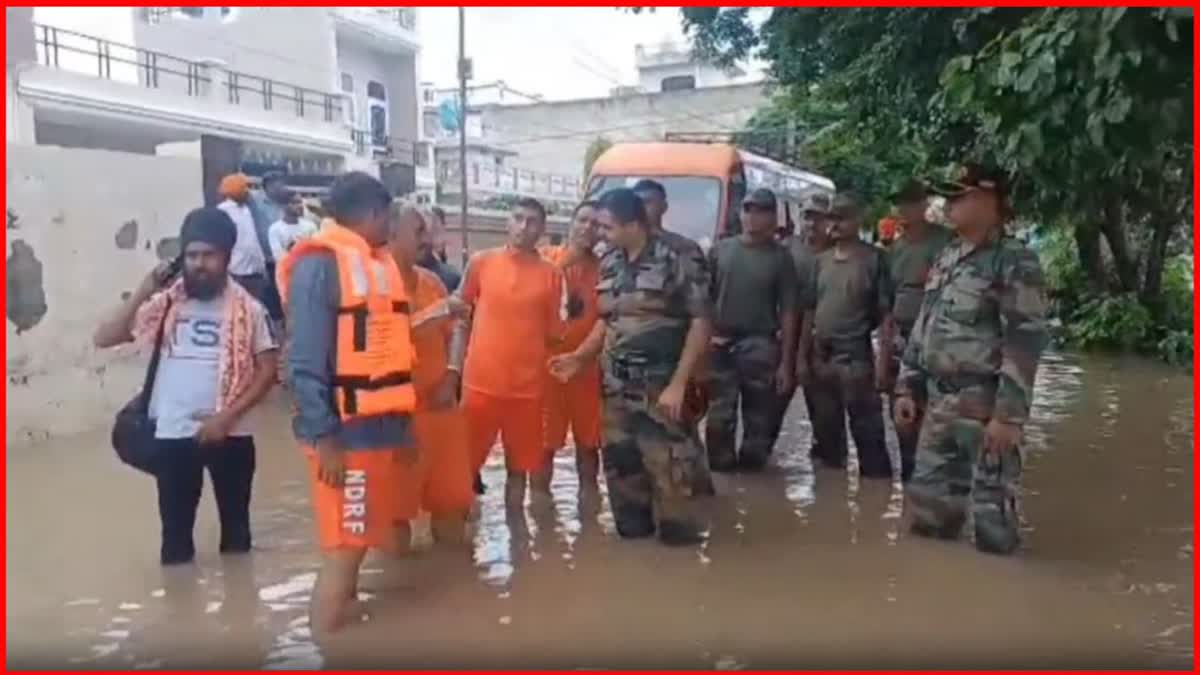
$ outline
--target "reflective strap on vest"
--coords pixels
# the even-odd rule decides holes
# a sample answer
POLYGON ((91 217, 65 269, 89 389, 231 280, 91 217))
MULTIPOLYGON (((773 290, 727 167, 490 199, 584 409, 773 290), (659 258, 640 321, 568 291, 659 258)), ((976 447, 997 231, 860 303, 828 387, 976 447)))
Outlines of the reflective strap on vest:
POLYGON ((374 258, 365 262, 359 250, 345 246, 339 247, 347 263, 352 293, 359 298, 366 297, 371 288, 368 273, 368 267, 373 278, 375 293, 382 295, 390 295, 392 290, 390 280, 385 265, 374 258))
MULTIPOLYGON (((332 383, 337 389, 340 406, 343 415, 372 415, 381 412, 376 402, 368 399, 382 398, 370 395, 384 393, 384 390, 397 387, 407 387, 409 391, 413 390, 411 374, 406 372, 394 372, 375 379, 365 377, 343 376, 335 376, 332 383)), ((386 393, 389 398, 394 394, 386 393)))

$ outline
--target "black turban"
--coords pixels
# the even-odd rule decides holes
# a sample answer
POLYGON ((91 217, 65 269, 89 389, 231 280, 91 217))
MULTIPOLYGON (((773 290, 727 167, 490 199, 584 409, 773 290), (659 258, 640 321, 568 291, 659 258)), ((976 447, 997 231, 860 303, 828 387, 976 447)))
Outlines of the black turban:
POLYGON ((201 242, 211 245, 229 255, 232 251, 237 239, 237 228, 229 214, 217 207, 205 207, 195 209, 188 213, 183 222, 180 234, 180 250, 184 251, 190 242, 201 242))

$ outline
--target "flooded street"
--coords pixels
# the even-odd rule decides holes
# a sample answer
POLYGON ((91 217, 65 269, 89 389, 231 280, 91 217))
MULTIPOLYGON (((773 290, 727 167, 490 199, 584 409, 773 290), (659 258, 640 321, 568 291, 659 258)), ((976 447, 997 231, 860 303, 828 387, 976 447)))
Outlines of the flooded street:
POLYGON ((1034 422, 1028 427, 1024 551, 1008 560, 977 554, 968 542, 931 542, 906 536, 898 486, 867 482, 828 469, 813 471, 807 460, 808 426, 799 397, 767 474, 718 477, 719 496, 706 505, 712 524, 708 543, 697 549, 667 549, 648 541, 621 542, 603 501, 578 499, 571 456, 559 456, 552 504, 530 505, 523 519, 507 519, 502 508, 502 464, 495 454, 484 478, 488 484, 472 554, 427 553, 408 561, 369 558, 363 586, 372 604, 372 620, 318 646, 312 642, 305 613, 317 566, 304 466, 290 436, 282 395, 276 392, 262 410, 253 516, 256 551, 245 557, 220 558, 210 485, 201 505, 195 566, 164 570, 158 566, 158 528, 153 481, 118 464, 103 433, 8 449, 8 667, 135 668, 238 667, 256 668, 353 667, 592 668, 645 666, 732 669, 786 667, 1191 667, 1193 650, 1193 406, 1191 377, 1145 361, 1050 356, 1040 371, 1034 422))

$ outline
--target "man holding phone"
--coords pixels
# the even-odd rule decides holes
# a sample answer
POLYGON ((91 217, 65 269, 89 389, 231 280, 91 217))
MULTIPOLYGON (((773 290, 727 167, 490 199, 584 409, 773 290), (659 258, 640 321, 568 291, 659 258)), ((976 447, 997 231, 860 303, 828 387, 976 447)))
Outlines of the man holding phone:
POLYGON ((255 443, 244 417, 273 386, 276 367, 276 345, 268 326, 266 309, 239 284, 229 282, 229 260, 238 232, 228 214, 217 208, 200 208, 188 214, 181 228, 181 258, 153 270, 125 303, 97 327, 94 345, 102 349, 138 340, 153 341, 162 325, 163 342, 149 407, 162 460, 156 474, 163 537, 160 560, 165 565, 191 562, 194 557, 193 529, 206 466, 211 477, 220 516, 222 554, 250 551, 249 507, 255 463, 255 443))

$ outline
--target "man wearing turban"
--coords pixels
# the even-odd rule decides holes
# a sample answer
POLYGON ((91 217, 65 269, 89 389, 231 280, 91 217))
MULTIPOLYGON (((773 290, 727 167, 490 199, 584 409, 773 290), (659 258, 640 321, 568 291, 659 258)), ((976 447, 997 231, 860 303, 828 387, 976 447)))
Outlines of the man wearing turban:
POLYGON ((206 467, 211 478, 221 523, 220 550, 223 554, 246 553, 251 547, 249 507, 255 463, 255 445, 244 415, 264 397, 275 381, 277 347, 269 329, 265 307, 238 283, 228 283, 241 232, 224 209, 208 207, 195 209, 186 216, 180 231, 181 256, 173 263, 157 266, 118 309, 99 325, 93 340, 97 347, 106 348, 138 340, 158 348, 158 365, 150 384, 148 413, 155 426, 155 471, 162 536, 160 562, 165 565, 188 563, 194 559, 193 529, 206 467))

